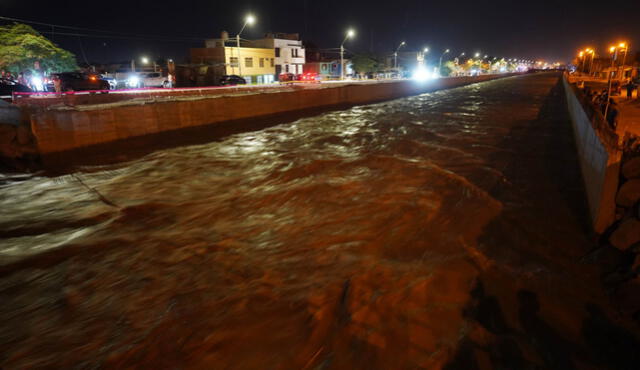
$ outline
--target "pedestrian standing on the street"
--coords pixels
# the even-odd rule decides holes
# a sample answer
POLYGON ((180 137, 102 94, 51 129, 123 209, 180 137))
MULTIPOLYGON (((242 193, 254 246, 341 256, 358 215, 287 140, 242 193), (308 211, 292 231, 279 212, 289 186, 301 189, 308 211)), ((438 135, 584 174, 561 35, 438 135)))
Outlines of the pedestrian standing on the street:
POLYGON ((612 98, 610 98, 609 103, 609 108, 608 110, 606 119, 610 127, 615 131, 617 126, 617 118, 619 113, 615 102, 612 98))
POLYGON ((626 86, 627 94, 627 100, 631 99, 634 91, 636 87, 633 80, 629 80, 629 81, 626 86))
POLYGON ((19 84, 27 86, 28 85, 23 72, 20 72, 18 76, 17 81, 19 84))
POLYGON ((61 81, 58 75, 54 75, 53 78, 53 83, 56 94, 60 94, 61 92, 61 81))

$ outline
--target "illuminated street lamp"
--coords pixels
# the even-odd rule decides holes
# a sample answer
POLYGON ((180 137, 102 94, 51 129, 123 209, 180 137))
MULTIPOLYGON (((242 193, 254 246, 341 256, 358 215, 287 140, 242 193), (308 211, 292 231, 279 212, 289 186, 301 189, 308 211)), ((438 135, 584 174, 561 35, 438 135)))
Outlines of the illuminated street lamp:
POLYGON ((238 67, 239 75, 242 76, 241 64, 240 49, 240 36, 246 27, 248 25, 252 25, 254 24, 256 20, 254 16, 250 14, 246 16, 243 26, 240 31, 236 36, 237 51, 238 67))
POLYGON ((588 72, 589 75, 591 75, 592 71, 595 54, 595 50, 590 48, 587 48, 586 51, 586 53, 591 55, 591 60, 588 72))
POLYGON ((399 45, 394 53, 394 69, 398 70, 397 69, 397 57, 399 49, 406 44, 403 40, 399 45))
MULTIPOLYGON (((611 46, 609 49, 610 53, 613 54, 611 58, 611 64, 610 69, 608 73, 608 81, 607 98, 607 102, 605 107, 604 116, 605 121, 607 120, 607 116, 611 99, 612 76, 615 60, 617 60, 618 52, 618 48, 615 46, 611 46)), ((625 46, 627 46, 622 43, 619 45, 625 46)))
POLYGON ((441 75, 442 60, 444 55, 450 52, 450 49, 446 49, 442 54, 440 58, 439 64, 438 75, 442 76, 441 75))
POLYGON ((141 57, 141 60, 142 64, 147 64, 149 63, 149 59, 145 56, 141 57))
POLYGON ((344 45, 346 41, 350 38, 352 38, 355 36, 355 32, 353 29, 349 29, 347 32, 345 37, 341 44, 340 48, 341 68, 341 75, 340 79, 344 81, 344 45))
POLYGON ((623 49, 624 49, 625 53, 623 58, 623 62, 621 67, 620 80, 622 82, 624 74, 624 68, 626 63, 626 59, 628 52, 628 44, 623 42, 618 45, 618 48, 623 49))

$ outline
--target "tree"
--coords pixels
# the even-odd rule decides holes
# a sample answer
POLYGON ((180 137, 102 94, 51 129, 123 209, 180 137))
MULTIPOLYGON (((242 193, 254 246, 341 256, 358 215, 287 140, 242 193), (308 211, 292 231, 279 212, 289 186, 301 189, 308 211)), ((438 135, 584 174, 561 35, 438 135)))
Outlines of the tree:
POLYGON ((74 55, 68 51, 60 48, 48 39, 29 26, 24 24, 15 23, 12 25, 0 26, 0 69, 4 69, 16 74, 23 71, 35 69, 35 62, 39 62, 41 71, 46 72, 62 72, 78 69, 74 55))
POLYGON ((370 56, 366 55, 353 55, 352 60, 353 69, 358 73, 364 73, 373 72, 377 71, 378 67, 378 63, 375 59, 370 56))
POLYGON ((456 67, 455 63, 452 61, 447 61, 442 64, 440 71, 440 75, 443 76, 449 76, 455 71, 456 67))

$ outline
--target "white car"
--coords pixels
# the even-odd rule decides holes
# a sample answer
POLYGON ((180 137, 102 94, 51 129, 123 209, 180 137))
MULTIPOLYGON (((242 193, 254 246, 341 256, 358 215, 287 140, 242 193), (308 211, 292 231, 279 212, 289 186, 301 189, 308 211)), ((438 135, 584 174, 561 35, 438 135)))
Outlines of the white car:
POLYGON ((168 77, 164 76, 159 72, 142 72, 129 75, 127 79, 127 87, 131 88, 150 87, 162 87, 164 88, 171 87, 168 77))
POLYGON ((169 81, 168 77, 164 76, 159 72, 151 72, 147 73, 141 73, 140 78, 141 86, 146 87, 162 87, 164 88, 169 87, 169 81))

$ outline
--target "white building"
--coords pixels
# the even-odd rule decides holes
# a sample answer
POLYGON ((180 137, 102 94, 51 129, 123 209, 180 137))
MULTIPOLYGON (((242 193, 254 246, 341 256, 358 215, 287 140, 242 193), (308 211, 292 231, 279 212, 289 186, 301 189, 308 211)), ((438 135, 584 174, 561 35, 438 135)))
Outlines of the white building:
POLYGON ((253 47, 266 48, 271 48, 275 50, 275 59, 276 77, 283 73, 301 74, 304 72, 305 56, 305 50, 303 46, 298 34, 274 33, 269 33, 262 39, 252 41, 253 47))

